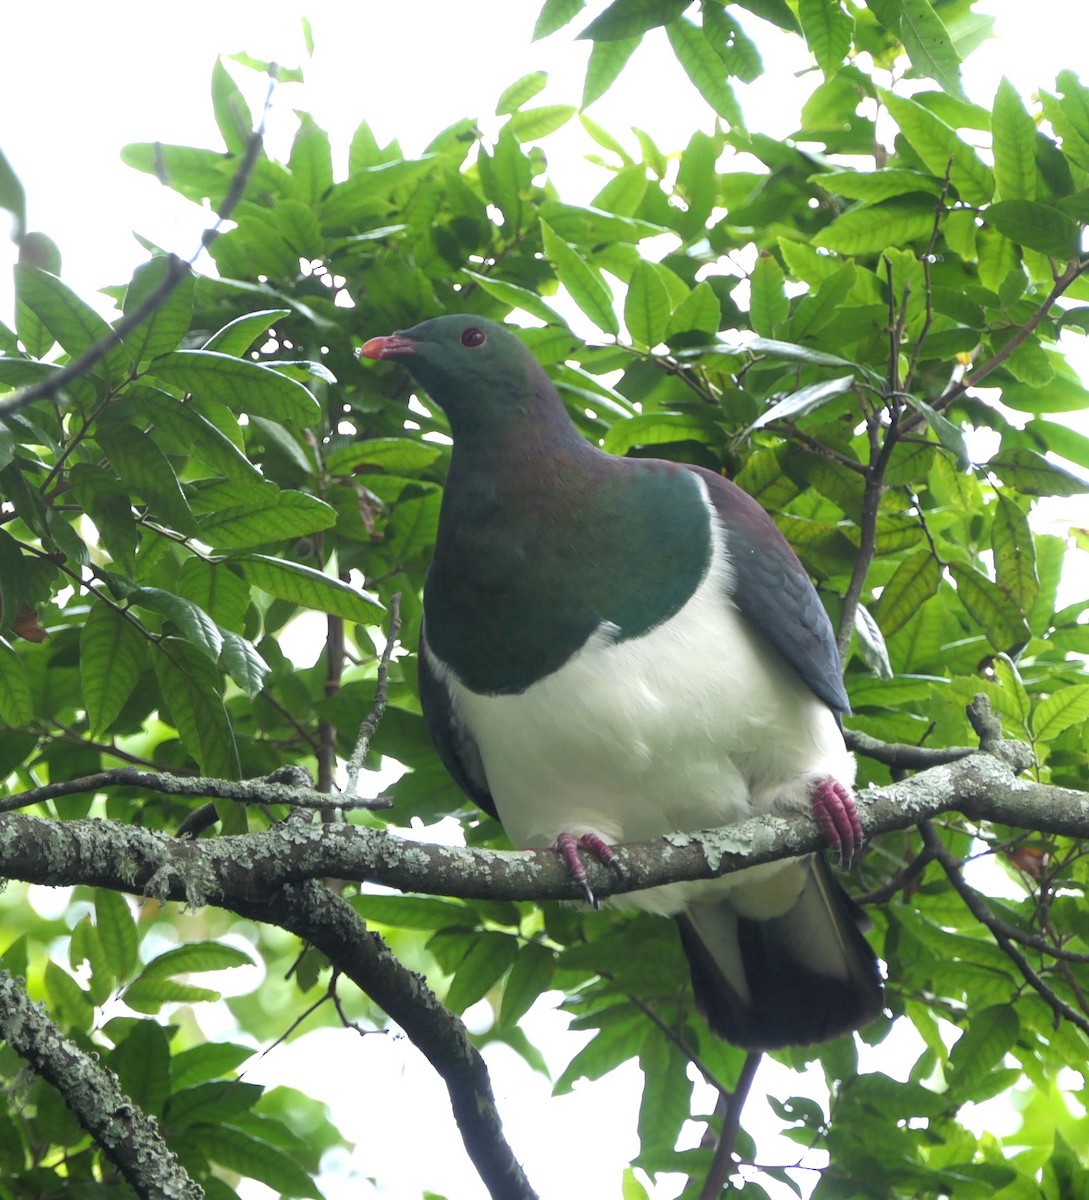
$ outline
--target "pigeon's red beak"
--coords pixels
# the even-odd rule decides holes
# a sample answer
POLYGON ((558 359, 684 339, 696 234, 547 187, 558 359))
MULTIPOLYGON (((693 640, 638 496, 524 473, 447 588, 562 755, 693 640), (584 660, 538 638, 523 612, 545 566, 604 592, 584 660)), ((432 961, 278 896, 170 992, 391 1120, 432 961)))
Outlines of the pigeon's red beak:
POLYGON ((374 360, 381 360, 414 353, 417 343, 403 334, 396 334, 372 338, 365 343, 361 349, 361 356, 374 360))

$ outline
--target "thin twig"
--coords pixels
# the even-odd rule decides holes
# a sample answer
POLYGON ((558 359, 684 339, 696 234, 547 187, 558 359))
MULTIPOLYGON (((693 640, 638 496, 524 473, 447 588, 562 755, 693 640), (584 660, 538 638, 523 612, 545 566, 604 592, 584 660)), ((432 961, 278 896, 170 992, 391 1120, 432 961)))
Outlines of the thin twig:
POLYGON ((930 821, 922 821, 918 825, 925 847, 942 866, 950 882, 972 914, 990 932, 996 943, 1015 965, 1027 984, 1040 995, 1052 1009, 1057 1018, 1065 1018, 1089 1035, 1089 1018, 1066 1002, 1046 983, 1002 927, 1005 923, 998 920, 982 896, 968 884, 963 875, 960 862, 945 846, 930 821))
MULTIPOLYGON (((890 422, 879 450, 868 466, 859 524, 860 540, 851 579, 845 595, 837 633, 837 645, 841 660, 845 659, 869 569, 876 550, 876 531, 881 497, 884 490, 884 479, 900 430, 900 407, 892 407, 890 422)), ((871 439, 876 438, 875 422, 871 422, 871 439)))
MULTIPOLYGON (((184 777, 172 774, 140 771, 129 766, 104 770, 78 778, 45 785, 0 799, 0 813, 12 812, 67 795, 101 791, 117 787, 133 787, 175 796, 226 799, 245 804, 282 804, 294 808, 317 809, 329 807, 330 795, 275 778, 276 773, 262 779, 238 781, 196 776, 184 777)), ((390 802, 383 798, 368 799, 356 796, 335 798, 336 807, 356 809, 378 809, 390 807, 390 802)))
POLYGON ((400 628, 400 592, 393 594, 389 605, 390 621, 386 644, 378 664, 375 694, 371 710, 361 724, 356 743, 347 766, 347 782, 345 795, 354 797, 357 793, 358 782, 370 744, 388 705, 388 679, 389 665, 400 628))
POLYGON ((733 1152, 740 1126, 741 1114, 757 1070, 762 1059, 762 1052, 750 1052, 746 1058, 736 1086, 730 1096, 723 1120, 722 1128, 710 1169, 699 1194, 699 1200, 714 1200, 721 1195, 722 1189, 733 1167, 733 1152))
POLYGON ((0 400, 0 417, 19 411, 33 402, 44 399, 56 399, 62 390, 91 370, 135 328, 145 321, 162 306, 187 275, 205 247, 229 218, 245 191, 262 147, 266 121, 276 83, 276 77, 272 74, 259 125, 249 136, 244 154, 217 215, 216 222, 202 235, 199 247, 184 261, 173 254, 167 255, 167 271, 161 283, 131 312, 124 315, 110 331, 86 350, 80 357, 64 366, 44 379, 0 400))
POLYGON ((874 904, 884 903, 902 890, 923 872, 933 859, 929 852, 925 849, 917 854, 892 877, 879 887, 867 892, 854 895, 855 902, 864 907, 874 904))

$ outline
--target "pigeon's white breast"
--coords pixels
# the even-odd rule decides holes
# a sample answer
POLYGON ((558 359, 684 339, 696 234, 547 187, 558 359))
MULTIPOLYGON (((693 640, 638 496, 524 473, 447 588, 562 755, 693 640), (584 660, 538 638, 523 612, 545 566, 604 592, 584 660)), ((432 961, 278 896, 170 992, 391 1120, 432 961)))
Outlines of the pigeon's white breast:
POLYGON ((710 568, 693 597, 680 612, 642 636, 617 643, 615 626, 603 625, 564 666, 518 695, 480 695, 467 690, 440 661, 433 664, 451 693, 454 716, 475 739, 498 814, 512 842, 522 847, 549 845, 560 832, 594 832, 610 842, 644 840, 664 833, 726 824, 760 812, 804 806, 812 779, 830 774, 849 786, 855 769, 833 715, 774 650, 752 636, 728 595, 731 577, 725 542, 712 516, 716 544, 710 568))

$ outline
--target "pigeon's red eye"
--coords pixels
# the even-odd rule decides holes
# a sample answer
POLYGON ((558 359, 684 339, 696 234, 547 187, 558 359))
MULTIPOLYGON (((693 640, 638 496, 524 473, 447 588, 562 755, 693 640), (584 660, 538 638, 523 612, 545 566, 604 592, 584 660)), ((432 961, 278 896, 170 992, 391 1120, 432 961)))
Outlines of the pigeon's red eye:
POLYGON ((462 332, 460 341, 465 347, 473 349, 477 348, 485 344, 487 337, 484 331, 476 327, 469 327, 462 332))

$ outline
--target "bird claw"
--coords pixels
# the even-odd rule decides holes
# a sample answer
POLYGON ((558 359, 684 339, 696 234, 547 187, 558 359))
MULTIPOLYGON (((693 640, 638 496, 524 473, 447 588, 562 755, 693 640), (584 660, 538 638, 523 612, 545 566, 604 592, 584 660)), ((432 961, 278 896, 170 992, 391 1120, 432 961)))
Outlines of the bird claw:
POLYGON ((578 837, 565 831, 556 838, 555 847, 566 865, 573 881, 580 885, 587 902, 595 908, 601 907, 589 884, 586 868, 580 853, 580 849, 585 849, 594 855, 605 866, 615 866, 617 862, 616 854, 610 845, 598 835, 591 833, 586 833, 578 837))
POLYGON ((849 866, 864 843, 864 834, 850 789, 828 776, 815 782, 811 795, 812 811, 831 849, 838 852, 842 866, 849 866))

